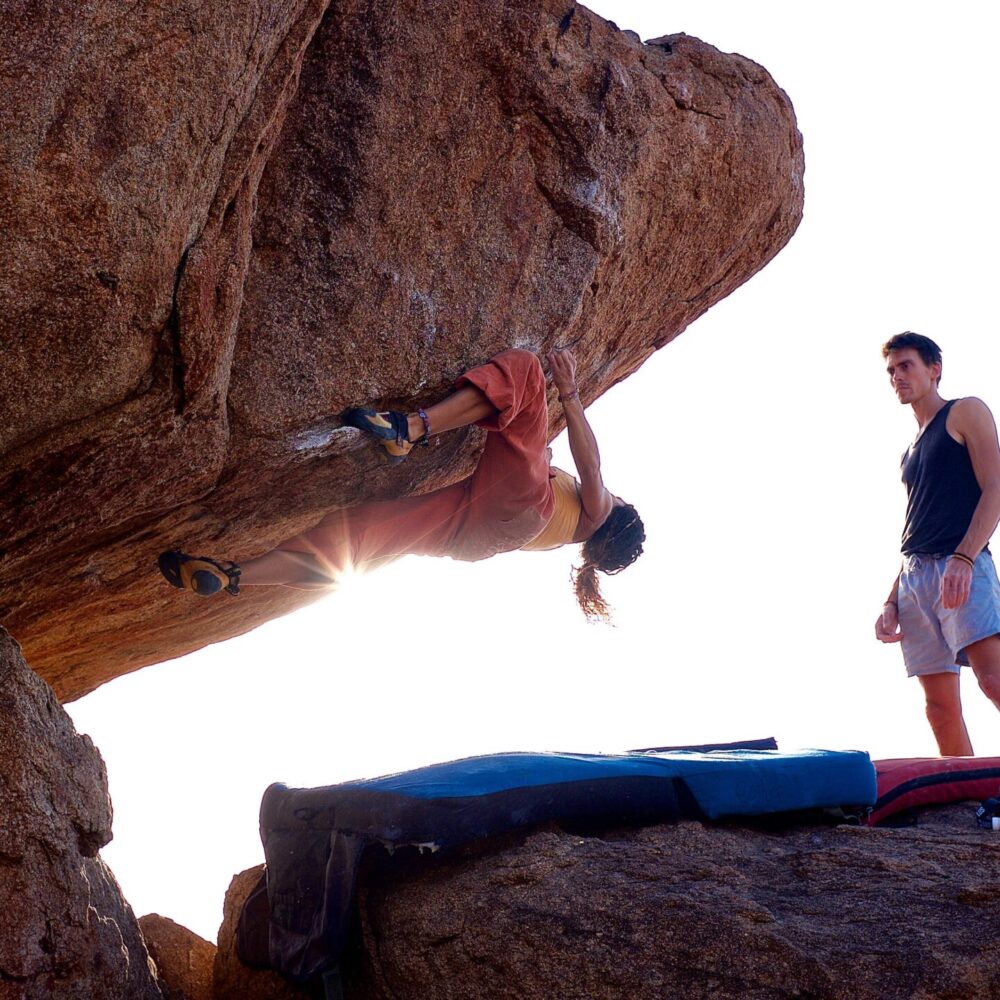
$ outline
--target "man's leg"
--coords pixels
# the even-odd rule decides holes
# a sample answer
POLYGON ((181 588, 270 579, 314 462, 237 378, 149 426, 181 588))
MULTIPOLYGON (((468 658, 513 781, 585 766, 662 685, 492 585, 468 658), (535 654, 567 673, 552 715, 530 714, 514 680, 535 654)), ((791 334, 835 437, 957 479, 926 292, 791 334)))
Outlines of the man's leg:
POLYGON ((982 691, 1000 711, 1000 635, 993 635, 966 647, 965 652, 982 691))
POLYGON ((939 753, 943 756, 972 756, 973 751, 962 713, 959 674, 943 672, 918 676, 926 698, 926 714, 938 745, 939 753))

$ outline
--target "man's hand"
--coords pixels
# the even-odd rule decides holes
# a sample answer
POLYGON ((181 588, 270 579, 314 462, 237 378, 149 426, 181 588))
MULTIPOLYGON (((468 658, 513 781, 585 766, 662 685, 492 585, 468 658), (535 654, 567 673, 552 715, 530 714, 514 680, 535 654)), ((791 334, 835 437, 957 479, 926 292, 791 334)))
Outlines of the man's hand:
POLYGON ((947 562, 942 579, 941 594, 942 604, 945 609, 957 609, 966 603, 970 595, 973 569, 965 560, 957 558, 950 558, 947 562))
POLYGON ((576 392, 576 359, 572 349, 565 349, 553 349, 548 356, 548 362, 552 373, 553 381, 561 397, 576 392))
POLYGON ((878 640, 885 643, 892 643, 899 642, 903 637, 903 633, 899 630, 898 607, 894 604, 888 601, 883 607, 882 613, 875 622, 875 633, 878 640))

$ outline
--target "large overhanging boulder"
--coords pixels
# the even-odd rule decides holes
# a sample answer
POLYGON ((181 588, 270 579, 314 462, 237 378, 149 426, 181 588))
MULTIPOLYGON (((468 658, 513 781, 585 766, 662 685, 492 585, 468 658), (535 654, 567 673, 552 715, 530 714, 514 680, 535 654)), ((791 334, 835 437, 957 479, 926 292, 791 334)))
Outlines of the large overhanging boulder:
POLYGON ((312 598, 306 592, 256 590, 235 601, 181 601, 154 572, 156 553, 174 544, 248 560, 339 506, 443 485, 469 473, 478 434, 455 435, 389 475, 378 454, 335 417, 348 404, 425 402, 440 394, 463 369, 509 346, 576 345, 586 402, 608 389, 769 261, 795 232, 802 209, 802 148, 790 101, 760 66, 680 34, 645 44, 568 0, 475 0, 429 5, 418 0, 257 0, 169 5, 90 0, 38 10, 23 0, 0 0, 0 61, 17 85, 0 104, 0 226, 7 240, 0 270, 0 345, 6 390, 0 397, 0 619, 21 641, 27 659, 65 701, 119 675, 249 629, 312 598))

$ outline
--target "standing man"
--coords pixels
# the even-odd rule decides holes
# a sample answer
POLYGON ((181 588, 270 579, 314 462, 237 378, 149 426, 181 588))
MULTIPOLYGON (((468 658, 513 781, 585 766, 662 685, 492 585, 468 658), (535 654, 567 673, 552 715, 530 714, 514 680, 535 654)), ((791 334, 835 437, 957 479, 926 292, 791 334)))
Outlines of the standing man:
POLYGON ((1000 519, 1000 451, 995 423, 989 408, 975 396, 947 401, 938 393, 943 361, 939 347, 928 338, 908 331, 892 338, 881 348, 891 383, 901 404, 911 405, 919 430, 901 460, 908 501, 902 541, 903 565, 875 626, 877 639, 887 643, 900 642, 908 675, 918 677, 925 693, 927 715, 942 756, 970 756, 973 750, 963 718, 959 684, 960 665, 970 665, 984 694, 1000 709, 1000 585, 987 545, 1000 519))

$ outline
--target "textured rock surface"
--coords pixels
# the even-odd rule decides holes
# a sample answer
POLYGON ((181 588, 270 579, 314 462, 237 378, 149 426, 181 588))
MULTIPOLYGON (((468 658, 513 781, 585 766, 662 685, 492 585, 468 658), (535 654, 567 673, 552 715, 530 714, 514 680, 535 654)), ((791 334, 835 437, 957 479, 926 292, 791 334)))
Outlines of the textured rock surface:
POLYGON ((1000 836, 975 828, 970 806, 923 813, 921 826, 902 830, 810 827, 777 832, 703 826, 691 822, 596 838, 544 831, 485 856, 399 867, 360 894, 366 967, 349 982, 352 1000, 407 1000, 580 997, 589 1000, 659 1000, 663 998, 750 1000, 807 997, 817 1000, 875 1000, 996 997, 1000 974, 1000 920, 997 916, 997 887, 1000 883, 1000 836))
POLYGON ((138 919, 138 923, 150 955, 156 967, 164 1000, 213 1000, 213 974, 216 946, 168 918, 155 914, 148 914, 138 919))
POLYGON ((682 35, 645 45, 569 0, 464 0, 451 4, 406 0, 258 0, 165 4, 88 0, 38 9, 26 0, 0 0, 0 66, 19 83, 0 105, 0 226, 8 243, 0 265, 0 349, 8 391, 0 395, 0 618, 20 640, 30 661, 63 699, 75 698, 112 677, 240 632, 312 598, 307 592, 253 592, 236 601, 199 602, 166 589, 152 568, 157 552, 175 544, 247 560, 338 506, 441 485, 468 473, 477 435, 453 435, 390 475, 376 452, 333 417, 351 402, 428 401, 465 368, 508 346, 576 344, 587 401, 623 377, 766 263, 789 239, 801 218, 803 155, 790 102, 760 66, 682 35))
POLYGON ((157 1000, 161 998, 134 915, 123 899, 115 879, 96 853, 111 837, 111 810, 103 761, 88 737, 78 735, 52 692, 24 663, 13 640, 0 628, 0 901, 0 999, 7 1000, 157 1000))
POLYGON ((263 865, 236 874, 225 897, 223 921, 218 936, 218 947, 214 969, 214 1000, 305 1000, 313 995, 304 987, 289 983, 270 970, 252 969, 242 964, 236 954, 235 936, 241 909, 248 895, 257 885, 263 873, 263 865))

